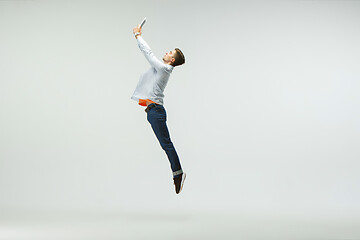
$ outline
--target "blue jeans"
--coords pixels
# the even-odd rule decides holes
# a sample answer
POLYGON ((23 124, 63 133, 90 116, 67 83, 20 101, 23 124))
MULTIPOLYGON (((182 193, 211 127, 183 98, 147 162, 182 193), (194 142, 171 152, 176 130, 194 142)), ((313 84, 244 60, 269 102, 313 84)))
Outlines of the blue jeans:
POLYGON ((172 142, 170 138, 169 132, 166 123, 166 113, 165 108, 161 105, 157 105, 147 112, 147 119, 151 126, 162 148, 166 153, 171 166, 174 178, 179 177, 183 173, 179 159, 178 155, 172 142))

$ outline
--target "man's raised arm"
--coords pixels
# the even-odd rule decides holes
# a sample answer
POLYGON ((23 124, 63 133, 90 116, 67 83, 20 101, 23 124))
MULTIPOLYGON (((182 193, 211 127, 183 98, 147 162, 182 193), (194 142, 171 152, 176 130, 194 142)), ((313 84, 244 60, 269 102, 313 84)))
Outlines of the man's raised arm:
POLYGON ((136 40, 137 38, 138 45, 140 49, 143 53, 146 58, 150 64, 152 66, 156 69, 158 70, 164 67, 164 63, 163 63, 156 58, 148 44, 145 41, 142 37, 141 34, 142 34, 142 30, 139 25, 132 30, 135 36, 136 40))

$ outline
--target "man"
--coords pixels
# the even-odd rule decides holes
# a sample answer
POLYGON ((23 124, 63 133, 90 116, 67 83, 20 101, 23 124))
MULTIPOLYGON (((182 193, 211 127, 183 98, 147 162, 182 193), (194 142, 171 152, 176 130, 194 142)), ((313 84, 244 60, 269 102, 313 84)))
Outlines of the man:
POLYGON ((147 113, 147 119, 151 126, 162 148, 167 154, 173 174, 173 178, 176 194, 181 192, 186 175, 182 170, 179 158, 170 137, 166 122, 166 112, 163 103, 164 94, 163 93, 174 67, 184 64, 185 60, 184 56, 180 49, 176 48, 165 55, 162 62, 156 58, 150 48, 142 37, 142 30, 140 26, 136 26, 133 30, 134 35, 137 40, 140 49, 151 66, 151 68, 143 74, 141 76, 137 86, 131 98, 136 101, 142 106, 146 106, 145 112, 147 113))

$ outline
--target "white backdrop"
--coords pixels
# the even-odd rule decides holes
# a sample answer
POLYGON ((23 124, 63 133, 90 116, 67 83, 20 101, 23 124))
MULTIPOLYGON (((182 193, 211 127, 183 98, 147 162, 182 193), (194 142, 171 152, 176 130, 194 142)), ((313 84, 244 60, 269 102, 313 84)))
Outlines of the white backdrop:
POLYGON ((112 210, 131 209, 138 211, 195 211, 263 215, 284 215, 360 217, 359 137, 360 129, 360 27, 360 2, 356 1, 179 1, 0 1, 0 208, 5 209, 69 209, 112 210), (143 108, 130 99, 140 76, 149 66, 137 46, 132 30, 145 16, 148 20, 143 29, 143 36, 159 59, 169 50, 179 47, 185 53, 186 65, 175 68, 165 91, 165 107, 167 111, 170 134, 188 177, 181 195, 174 194, 169 163, 148 122, 143 108))

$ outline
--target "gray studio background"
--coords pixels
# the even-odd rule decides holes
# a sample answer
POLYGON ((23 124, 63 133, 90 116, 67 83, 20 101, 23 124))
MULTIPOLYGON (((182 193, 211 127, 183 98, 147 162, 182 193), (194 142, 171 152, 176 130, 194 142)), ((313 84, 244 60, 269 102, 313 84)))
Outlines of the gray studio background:
POLYGON ((0 1, 0 205, 4 225, 13 211, 41 211, 127 212, 139 214, 146 212, 169 214, 230 214, 234 216, 293 216, 311 220, 318 217, 348 221, 349 238, 360 235, 355 229, 360 213, 359 137, 360 129, 360 46, 360 1, 60 1, 15 1, 0 1), (168 128, 187 176, 183 193, 175 195, 169 163, 148 122, 143 108, 130 99, 140 75, 150 67, 137 46, 132 30, 145 16, 148 20, 143 29, 143 36, 160 60, 166 52, 178 47, 185 53, 186 65, 175 68, 165 91, 164 101, 168 116, 168 128))

